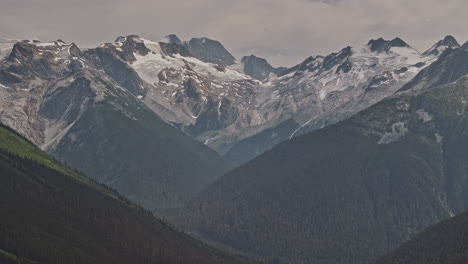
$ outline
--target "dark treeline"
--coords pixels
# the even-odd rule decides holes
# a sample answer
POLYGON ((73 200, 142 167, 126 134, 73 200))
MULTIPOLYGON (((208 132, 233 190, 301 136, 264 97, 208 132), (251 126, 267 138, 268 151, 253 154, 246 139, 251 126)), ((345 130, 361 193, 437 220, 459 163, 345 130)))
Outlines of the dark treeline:
POLYGON ((99 188, 93 188, 91 184, 86 184, 32 160, 19 157, 0 149, 0 250, 6 254, 0 254, 0 263, 78 263, 226 263, 241 263, 239 259, 221 253, 172 229, 149 213, 131 204, 113 192, 101 192, 99 188))
POLYGON ((395 251, 394 251, 373 264, 464 264, 468 263, 468 212, 441 223, 429 228, 419 235, 395 251))

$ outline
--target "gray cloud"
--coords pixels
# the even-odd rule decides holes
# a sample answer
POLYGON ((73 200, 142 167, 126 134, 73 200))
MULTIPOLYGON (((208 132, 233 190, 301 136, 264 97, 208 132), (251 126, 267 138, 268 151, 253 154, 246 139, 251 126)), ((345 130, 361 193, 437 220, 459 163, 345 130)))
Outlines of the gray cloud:
POLYGON ((305 0, 307 1, 315 3, 320 2, 320 3, 331 4, 336 4, 341 2, 344 0, 305 0))
POLYGON ((327 53, 338 50, 348 45, 362 45, 372 38, 382 37, 389 38, 399 36, 418 49, 424 50, 447 34, 452 34, 462 42, 468 40, 468 33, 465 29, 467 25, 464 12, 468 9, 468 1, 464 0, 324 0, 189 0, 136 0, 132 1, 122 0, 0 0, 2 2, 0 12, 0 38, 36 38, 47 40, 60 38, 87 46, 91 46, 114 40, 118 35, 137 34, 156 40, 169 33, 176 33, 182 38, 189 38, 193 36, 205 36, 219 40, 238 57, 252 53, 266 57, 276 65, 290 65, 300 62, 307 56, 327 53))

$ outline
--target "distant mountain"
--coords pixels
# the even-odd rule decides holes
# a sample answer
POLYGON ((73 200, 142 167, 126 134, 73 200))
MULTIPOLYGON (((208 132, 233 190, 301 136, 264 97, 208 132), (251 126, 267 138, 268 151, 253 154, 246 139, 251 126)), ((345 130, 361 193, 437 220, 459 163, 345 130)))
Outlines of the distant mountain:
POLYGON ((248 263, 244 260, 218 251, 174 230, 166 224, 155 218, 151 214, 123 198, 118 194, 61 165, 27 141, 4 126, 0 127, 0 263, 21 263, 25 264, 42 263, 56 264, 71 263, 126 263, 248 263))
POLYGON ((454 82, 463 76, 468 74, 468 51, 460 48, 452 49, 450 48, 442 52, 438 60, 418 73, 415 77, 401 88, 399 92, 412 90, 412 91, 428 89, 436 86, 454 82))
POLYGON ((368 45, 371 51, 376 52, 387 52, 391 50, 389 49, 396 47, 405 48, 409 48, 410 46, 400 38, 396 38, 390 41, 385 40, 382 38, 378 38, 380 39, 374 40, 374 39, 369 41, 368 45))
POLYGON ((164 42, 175 45, 179 45, 184 47, 190 52, 192 56, 204 62, 209 63, 217 64, 223 66, 233 65, 236 60, 233 55, 232 56, 219 41, 213 40, 205 37, 197 38, 193 38, 189 41, 182 41, 176 34, 171 34, 165 37, 164 42))
POLYGON ((215 138, 220 138, 216 145, 218 150, 223 148, 227 144, 242 136, 240 129, 254 126, 262 122, 265 118, 256 114, 255 107, 257 102, 256 95, 262 88, 259 81, 231 68, 222 65, 205 62, 194 57, 190 48, 186 45, 178 45, 174 43, 158 42, 148 40, 135 36, 128 36, 115 43, 106 43, 95 49, 91 49, 86 52, 97 65, 102 65, 102 70, 109 76, 124 87, 131 87, 134 94, 159 116, 164 120, 172 124, 202 142, 212 146, 211 141, 215 138))
POLYGON ((464 43, 466 44, 463 44, 462 48, 465 50, 468 50, 468 42, 464 43))
POLYGON ((436 56, 440 55, 443 51, 449 48, 451 49, 460 48, 461 48, 461 46, 456 39, 452 36, 447 36, 442 40, 441 40, 434 45, 428 50, 423 53, 423 55, 432 55, 436 56))
POLYGON ((436 61, 438 57, 434 55, 422 55, 401 39, 385 40, 381 38, 376 40, 370 40, 366 46, 354 48, 348 46, 339 52, 324 56, 310 57, 300 64, 285 71, 277 79, 272 81, 273 85, 270 89, 275 97, 266 100, 259 108, 270 113, 271 118, 260 131, 235 143, 223 156, 238 163, 243 163, 271 148, 277 144, 299 135, 321 128, 345 119, 394 94, 417 75, 422 70, 436 61))
MULTIPOLYGON (((273 67, 264 59, 253 56, 245 57, 237 62, 218 41, 201 38, 184 41, 174 35, 167 36, 163 42, 156 42, 132 35, 118 38, 115 43, 106 43, 97 48, 86 50, 86 54, 95 65, 123 87, 127 88, 133 95, 141 98, 144 103, 160 117, 234 162, 243 163, 279 143, 293 137, 343 120, 395 93, 423 69, 436 61, 439 55, 430 54, 422 55, 401 39, 386 40, 382 39, 372 40, 362 47, 347 47, 339 52, 324 56, 310 57, 300 64, 289 69, 273 67)), ((451 48, 449 39, 437 46, 439 51, 451 48)))
POLYGON ((111 77, 123 87, 127 87, 160 117, 207 145, 234 162, 243 163, 279 143, 293 137, 343 120, 395 93, 423 69, 437 60, 438 56, 430 54, 423 56, 401 39, 386 40, 382 39, 372 40, 362 47, 347 47, 339 52, 324 56, 310 57, 300 64, 289 69, 272 67, 266 60, 253 56, 245 57, 239 62, 222 62, 222 57, 229 57, 221 43, 202 38, 183 41, 175 35, 170 35, 161 43, 135 36, 120 37, 115 43, 106 43, 95 49, 88 50, 87 54, 111 77), (207 53, 216 54, 216 61, 196 54, 195 45, 207 53))
POLYGON ((246 56, 241 59, 242 66, 243 68, 243 72, 248 75, 255 79, 260 80, 264 80, 269 77, 270 73, 273 73, 277 75, 281 75, 281 74, 288 69, 284 67, 275 68, 268 63, 265 59, 257 57, 254 55, 249 55, 251 56, 246 56))
POLYGON ((15 44, 19 41, 15 40, 4 40, 0 39, 0 62, 8 56, 12 49, 14 45, 15 44))
POLYGON ((230 164, 213 151, 162 120, 139 99, 140 94, 147 89, 146 84, 133 69, 126 64, 126 60, 136 60, 133 53, 142 54, 149 53, 145 46, 136 42, 121 43, 116 61, 104 48, 83 52, 75 45, 58 40, 53 42, 29 42, 17 43, 0 67, 0 121, 12 127, 40 147, 69 165, 82 171, 91 177, 116 189, 123 194, 149 209, 161 211, 170 208, 180 206, 200 190, 230 168, 230 164))
MULTIPOLYGON (((165 41, 169 43, 170 44, 182 45, 182 42, 178 36, 174 34, 170 34, 165 37, 165 41)), ((115 42, 119 42, 118 40, 115 42)))
POLYGON ((395 248, 429 226, 467 210, 468 194, 468 180, 465 166, 468 161, 468 125, 467 105, 468 97, 468 76, 455 83, 437 87, 424 92, 403 94, 383 101, 361 112, 349 119, 308 134, 294 138, 279 145, 248 163, 230 172, 208 187, 189 204, 187 221, 189 226, 204 239, 228 245, 238 250, 261 256, 268 263, 314 263, 323 264, 346 263, 364 263, 395 248))
POLYGON ((220 42, 206 38, 192 38, 187 44, 188 49, 194 57, 199 59, 205 62, 218 64, 224 66, 231 65, 235 63, 235 59, 224 47, 220 42))
POLYGON ((459 264, 468 263, 468 212, 429 228, 422 233, 393 252, 377 261, 373 263, 377 264, 459 264))

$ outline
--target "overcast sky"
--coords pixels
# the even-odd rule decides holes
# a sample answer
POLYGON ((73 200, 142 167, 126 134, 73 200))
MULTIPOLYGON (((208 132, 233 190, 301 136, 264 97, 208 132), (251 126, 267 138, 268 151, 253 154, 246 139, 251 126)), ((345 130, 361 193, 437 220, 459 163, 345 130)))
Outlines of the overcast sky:
POLYGON ((195 36, 204 36, 221 41, 236 57, 253 54, 265 57, 276 66, 291 66, 312 55, 327 54, 349 45, 353 46, 365 44, 369 39, 380 37, 391 38, 399 36, 418 50, 424 50, 440 39, 449 34, 455 36, 462 44, 468 40, 468 0, 166 0, 0 0, 0 38, 54 40, 60 38, 68 42, 75 42, 83 46, 93 46, 103 42, 110 42, 120 35, 137 34, 144 37, 158 40, 169 33, 176 33, 180 38, 185 39, 195 36))

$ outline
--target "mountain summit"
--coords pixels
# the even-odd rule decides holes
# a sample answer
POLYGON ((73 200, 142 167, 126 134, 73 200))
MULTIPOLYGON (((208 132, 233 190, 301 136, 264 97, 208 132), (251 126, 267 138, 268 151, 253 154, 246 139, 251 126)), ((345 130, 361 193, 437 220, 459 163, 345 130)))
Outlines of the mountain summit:
POLYGON ((466 43, 462 45, 462 49, 466 50, 467 52, 468 50, 468 40, 466 43))
POLYGON ((260 58, 254 55, 245 56, 240 60, 243 65, 243 69, 244 73, 258 80, 264 80, 268 77, 271 72, 279 76, 283 72, 288 69, 283 67, 275 68, 269 64, 267 60, 263 58, 260 58))
POLYGON ((398 37, 390 41, 380 38, 375 40, 373 39, 369 41, 368 45, 372 52, 373 51, 382 52, 386 52, 393 47, 410 47, 408 44, 398 37))
POLYGON ((217 64, 222 66, 226 66, 233 65, 236 61, 235 57, 223 46, 221 42, 204 37, 193 38, 189 41, 185 41, 180 39, 176 34, 170 34, 165 36, 162 42, 175 45, 184 47, 190 52, 190 56, 194 57, 204 62, 209 63, 217 64))
POLYGON ((165 38, 166 41, 171 44, 182 45, 182 42, 177 35, 173 34, 169 34, 171 35, 167 35, 165 38))
POLYGON ((201 38, 192 38, 187 44, 189 49, 193 56, 205 62, 213 63, 225 66, 235 64, 235 59, 225 48, 219 41, 209 39, 205 37, 201 38))
POLYGON ((424 56, 432 55, 437 56, 441 54, 444 51, 449 48, 461 48, 461 46, 456 39, 452 36, 448 35, 442 40, 441 40, 435 44, 428 50, 423 53, 424 56))

